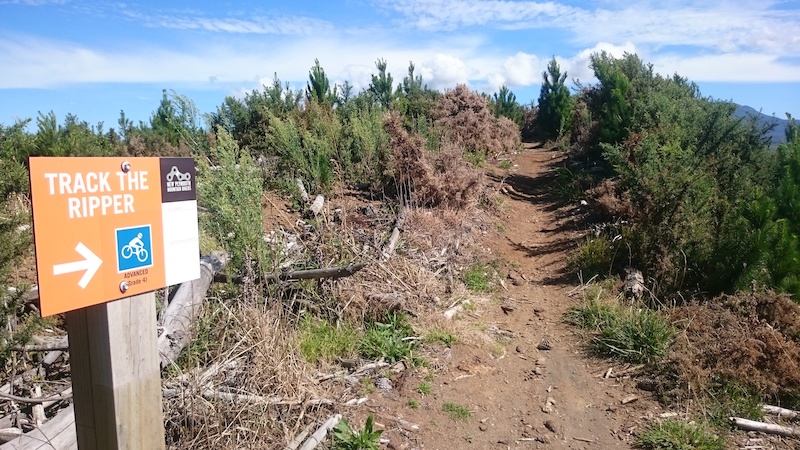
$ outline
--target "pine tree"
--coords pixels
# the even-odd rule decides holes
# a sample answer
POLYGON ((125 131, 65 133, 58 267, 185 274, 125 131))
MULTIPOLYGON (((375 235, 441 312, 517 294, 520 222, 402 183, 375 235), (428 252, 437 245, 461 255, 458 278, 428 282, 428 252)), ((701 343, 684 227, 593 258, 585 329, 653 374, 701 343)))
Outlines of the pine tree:
POLYGON ((386 73, 387 64, 385 60, 380 59, 375 63, 378 70, 378 75, 372 75, 372 80, 368 88, 368 92, 370 93, 377 104, 385 108, 389 108, 393 99, 393 79, 390 73, 386 73))
POLYGON ((336 87, 331 88, 330 82, 324 70, 320 65, 319 60, 315 58, 315 64, 311 69, 309 73, 309 80, 307 83, 306 97, 308 101, 316 101, 317 103, 332 106, 338 96, 336 87))
POLYGON ((495 115, 498 117, 503 116, 508 118, 515 122, 518 126, 522 127, 522 107, 517 102, 515 94, 505 85, 502 85, 498 93, 493 94, 492 103, 495 115))
POLYGON ((554 56, 548 65, 547 69, 543 74, 543 82, 538 100, 539 110, 537 117, 538 127, 541 133, 548 138, 556 138, 561 137, 568 127, 568 123, 571 109, 571 99, 569 89, 565 86, 565 81, 567 77, 567 72, 561 73, 560 68, 554 56))

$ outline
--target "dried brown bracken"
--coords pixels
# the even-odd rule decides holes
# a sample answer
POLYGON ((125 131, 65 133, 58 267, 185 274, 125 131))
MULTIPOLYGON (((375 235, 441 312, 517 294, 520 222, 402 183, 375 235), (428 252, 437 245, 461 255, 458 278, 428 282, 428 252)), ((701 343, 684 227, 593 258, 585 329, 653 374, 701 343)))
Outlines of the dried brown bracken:
POLYGON ((707 303, 686 305, 672 310, 671 317, 676 324, 685 330, 676 340, 671 350, 670 361, 682 381, 696 389, 703 389, 720 380, 735 381, 765 395, 781 395, 796 392, 800 389, 800 306, 787 296, 767 291, 743 293, 732 296, 723 296, 707 303))

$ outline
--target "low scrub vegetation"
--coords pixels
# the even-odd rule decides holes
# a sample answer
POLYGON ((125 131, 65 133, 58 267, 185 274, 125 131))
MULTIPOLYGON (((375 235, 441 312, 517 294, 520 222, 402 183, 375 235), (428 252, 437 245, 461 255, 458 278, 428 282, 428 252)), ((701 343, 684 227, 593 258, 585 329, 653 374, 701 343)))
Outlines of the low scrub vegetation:
MULTIPOLYGON (((800 299, 800 233, 797 201, 800 183, 800 148, 795 121, 790 117, 785 142, 778 145, 767 138, 768 127, 753 119, 734 117, 735 104, 703 97, 697 85, 678 75, 663 77, 633 54, 617 58, 601 52, 590 59, 598 84, 581 87, 570 99, 559 95, 563 77, 554 61, 547 70, 540 100, 550 135, 566 148, 566 158, 558 173, 556 190, 565 200, 586 202, 577 219, 587 229, 570 261, 570 268, 584 277, 615 281, 626 277, 630 268, 641 270, 638 292, 631 300, 609 299, 623 289, 618 281, 610 296, 587 298, 567 314, 566 320, 586 330, 588 349, 598 355, 649 365, 650 375, 659 380, 658 395, 666 402, 692 401, 704 406, 693 411, 702 422, 726 427, 727 416, 757 417, 761 401, 793 403, 798 391, 797 348, 800 341, 795 320, 800 299)), ((649 449, 722 448, 721 441, 697 427, 675 421, 657 422, 640 435, 638 446, 649 449)))
MULTIPOLYGON (((149 121, 135 124, 121 112, 117 129, 82 122, 70 114, 60 125, 52 112, 0 128, 0 289, 3 293, 0 361, 6 373, 22 374, 33 360, 9 358, 11 346, 27 343, 32 334, 53 323, 41 321, 22 295, 36 277, 21 270, 19 260, 32 261, 27 157, 32 156, 193 156, 197 163, 201 252, 224 250, 230 255, 223 282, 213 285, 200 320, 192 331, 192 344, 165 373, 165 387, 181 395, 165 397, 167 445, 178 448, 271 448, 284 445, 304 426, 324 418, 326 405, 384 387, 396 367, 413 367, 432 376, 425 355, 429 348, 455 345, 458 339, 453 329, 427 318, 450 302, 448 296, 488 290, 489 279, 461 273, 474 259, 471 247, 481 205, 491 205, 480 166, 488 159, 519 151, 523 109, 508 88, 493 97, 459 86, 441 93, 425 86, 412 65, 397 87, 381 59, 369 88, 353 93, 352 85, 334 86, 317 61, 311 68, 305 90, 296 90, 278 80, 241 98, 228 97, 214 112, 202 115, 184 95, 166 91, 149 121), (366 262, 366 268, 347 279, 284 282, 279 275, 289 271, 343 266, 366 262), (381 254, 400 211, 405 218, 403 243, 390 254, 381 254), (326 209, 320 214, 310 214, 297 180, 309 194, 326 194, 326 209), (212 396, 209 386, 222 389, 233 386, 253 402, 239 403, 212 396), (356 379, 342 379, 343 367, 352 372, 364 366, 356 379)), ((351 428, 345 419, 334 431, 329 448, 376 448, 379 435, 370 416, 362 430, 351 428)), ((431 384, 419 384, 419 395, 431 394, 431 384)))
MULTIPOLYGON (((708 407, 701 419, 717 426, 728 413, 754 417, 759 401, 797 402, 800 382, 796 365, 800 357, 800 140, 793 118, 784 144, 772 146, 759 122, 733 117, 734 104, 703 97, 695 84, 681 76, 663 77, 633 54, 618 59, 601 52, 590 59, 597 82, 571 91, 555 59, 548 65, 537 106, 521 107, 506 86, 493 96, 473 92, 464 84, 442 92, 429 89, 412 65, 397 87, 380 59, 368 88, 354 93, 350 84, 332 85, 317 61, 304 90, 296 90, 278 80, 241 98, 228 97, 214 112, 202 115, 184 95, 166 92, 149 121, 136 125, 121 112, 117 129, 88 124, 69 114, 60 124, 52 112, 0 127, 0 318, 0 364, 6 373, 18 374, 30 367, 32 357, 10 358, 10 349, 53 322, 43 321, 22 295, 36 277, 18 261, 32 261, 27 157, 32 156, 193 156, 197 162, 202 252, 224 249, 230 256, 226 283, 214 287, 190 348, 168 372, 170 387, 187 394, 166 399, 168 444, 180 448, 276 447, 290 440, 300 427, 324 416, 323 405, 375 386, 386 373, 370 371, 356 382, 337 376, 343 365, 418 363, 427 346, 454 346, 458 336, 438 324, 426 322, 426 313, 448 307, 453 297, 491 292, 494 273, 490 265, 478 263, 469 246, 482 226, 478 208, 491 211, 498 203, 487 190, 481 166, 488 160, 520 150, 520 135, 541 137, 566 153, 551 189, 571 203, 585 202, 573 218, 586 229, 569 266, 584 277, 599 276, 582 302, 569 311, 567 320, 584 330, 590 352, 626 362, 647 364, 659 381, 658 396, 668 402, 695 398, 708 407), (361 263, 371 264, 350 278, 285 283, 279 273, 361 263), (207 397, 206 386, 187 381, 205 377, 218 386, 232 383, 243 392, 270 400, 243 407, 207 397), (613 298, 625 266, 642 272, 643 298, 613 298), (326 194, 330 206, 321 215, 309 214, 297 179, 308 192, 326 194), (381 254, 399 214, 405 218, 403 243, 389 255, 381 254)), ((638 445, 645 449, 720 448, 720 441, 701 426, 665 421, 652 424, 639 435, 638 445)), ((379 435, 370 418, 359 432, 343 421, 331 443, 335 448, 372 448, 379 435)), ((468 420, 471 411, 463 405, 444 403, 443 410, 455 420, 468 420)), ((418 384, 417 393, 428 396, 431 384, 418 384)))

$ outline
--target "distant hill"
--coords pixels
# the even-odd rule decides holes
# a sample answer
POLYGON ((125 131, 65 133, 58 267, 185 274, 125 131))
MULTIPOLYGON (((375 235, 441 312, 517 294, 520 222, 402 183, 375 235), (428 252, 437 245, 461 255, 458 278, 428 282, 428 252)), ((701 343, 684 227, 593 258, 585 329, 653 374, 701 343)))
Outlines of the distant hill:
POLYGON ((740 104, 734 114, 737 117, 756 117, 758 121, 764 124, 777 124, 768 135, 772 138, 772 147, 776 147, 781 143, 785 142, 785 130, 789 122, 785 118, 781 118, 764 114, 753 108, 748 106, 741 106, 740 104))

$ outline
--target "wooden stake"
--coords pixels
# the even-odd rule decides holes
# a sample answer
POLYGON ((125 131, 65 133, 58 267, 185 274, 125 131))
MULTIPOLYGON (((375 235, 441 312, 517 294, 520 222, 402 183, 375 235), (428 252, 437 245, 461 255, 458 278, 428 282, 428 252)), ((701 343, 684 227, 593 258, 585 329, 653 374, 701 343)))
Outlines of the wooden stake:
POLYGON ((155 294, 152 292, 73 311, 67 313, 67 328, 69 337, 71 368, 75 410, 75 421, 78 445, 81 450, 151 449, 156 450, 165 448, 159 360, 157 345, 155 294))

